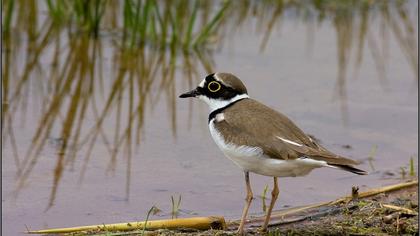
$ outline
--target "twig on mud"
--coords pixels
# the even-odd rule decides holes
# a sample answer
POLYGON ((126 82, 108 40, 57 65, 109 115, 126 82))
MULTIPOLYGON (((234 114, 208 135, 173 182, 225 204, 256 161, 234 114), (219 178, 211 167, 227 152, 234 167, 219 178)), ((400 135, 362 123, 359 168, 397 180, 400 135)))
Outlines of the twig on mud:
POLYGON ((405 214, 414 215, 418 215, 418 213, 410 209, 406 208, 393 205, 389 204, 381 204, 381 206, 386 208, 394 210, 405 213, 405 214))

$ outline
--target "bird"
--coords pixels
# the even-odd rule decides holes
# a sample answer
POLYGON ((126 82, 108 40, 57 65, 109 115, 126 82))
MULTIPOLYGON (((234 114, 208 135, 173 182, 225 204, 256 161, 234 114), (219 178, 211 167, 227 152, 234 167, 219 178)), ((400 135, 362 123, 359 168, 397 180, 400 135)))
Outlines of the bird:
POLYGON ((316 168, 327 167, 348 171, 360 175, 367 175, 366 171, 359 169, 353 166, 361 163, 351 159, 335 154, 323 147, 315 140, 306 134, 285 115, 249 97, 247 89, 241 80, 233 74, 217 72, 207 75, 196 88, 179 96, 181 98, 197 98, 207 103, 210 109, 208 124, 211 135, 216 144, 226 157, 232 161, 243 170, 247 192, 239 226, 237 232, 239 234, 244 234, 244 227, 249 208, 253 197, 249 176, 250 172, 264 176, 273 177, 273 188, 271 193, 272 197, 261 230, 267 231, 271 213, 279 194, 278 177, 294 177, 306 175, 316 168))

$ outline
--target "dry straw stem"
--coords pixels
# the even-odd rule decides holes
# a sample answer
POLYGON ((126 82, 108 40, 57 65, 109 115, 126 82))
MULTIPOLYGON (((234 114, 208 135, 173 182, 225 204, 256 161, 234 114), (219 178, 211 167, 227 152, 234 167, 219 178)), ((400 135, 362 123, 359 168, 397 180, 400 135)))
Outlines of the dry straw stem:
POLYGON ((64 228, 48 229, 44 230, 28 231, 25 233, 34 234, 56 234, 71 233, 83 231, 123 231, 143 229, 145 223, 146 223, 146 230, 166 229, 180 229, 184 228, 201 230, 218 229, 226 229, 226 224, 223 216, 211 216, 209 217, 199 217, 176 219, 160 220, 136 222, 109 224, 95 225, 64 228))
MULTIPOLYGON (((369 190, 358 194, 358 198, 364 198, 387 192, 394 191, 405 188, 410 187, 416 185, 418 185, 418 181, 416 180, 414 181, 413 181, 402 183, 397 184, 383 187, 372 189, 369 190)), ((327 204, 333 205, 336 204, 350 201, 352 198, 352 196, 347 196, 327 204)))
POLYGON ((382 207, 390 209, 401 212, 406 214, 413 215, 418 215, 418 213, 417 212, 407 208, 397 206, 389 204, 381 204, 382 207))

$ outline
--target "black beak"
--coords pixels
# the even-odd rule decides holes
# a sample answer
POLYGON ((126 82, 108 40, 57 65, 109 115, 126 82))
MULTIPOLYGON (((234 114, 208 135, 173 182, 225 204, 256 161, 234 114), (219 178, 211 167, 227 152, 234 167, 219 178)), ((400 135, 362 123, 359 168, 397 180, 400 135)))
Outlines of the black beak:
POLYGON ((197 89, 193 89, 195 90, 192 90, 188 92, 184 93, 179 96, 180 98, 195 97, 199 95, 200 95, 200 94, 197 89))

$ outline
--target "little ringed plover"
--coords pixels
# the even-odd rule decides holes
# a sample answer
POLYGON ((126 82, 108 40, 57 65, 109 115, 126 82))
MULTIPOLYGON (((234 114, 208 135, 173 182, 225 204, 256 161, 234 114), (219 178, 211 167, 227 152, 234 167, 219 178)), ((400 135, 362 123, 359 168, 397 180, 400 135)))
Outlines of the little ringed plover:
POLYGON ((243 234, 245 221, 253 196, 249 179, 249 172, 274 177, 274 186, 272 192, 272 197, 262 229, 263 231, 267 230, 271 212, 279 193, 277 177, 293 177, 306 175, 315 168, 326 167, 339 169, 362 175, 368 174, 364 171, 353 167, 357 162, 348 158, 330 152, 308 136, 289 119, 284 115, 250 98, 244 85, 237 77, 229 73, 214 73, 209 75, 192 91, 182 94, 179 98, 196 97, 207 103, 210 108, 208 123, 212 138, 224 154, 244 171, 247 191, 246 203, 244 207, 238 233, 243 234))

